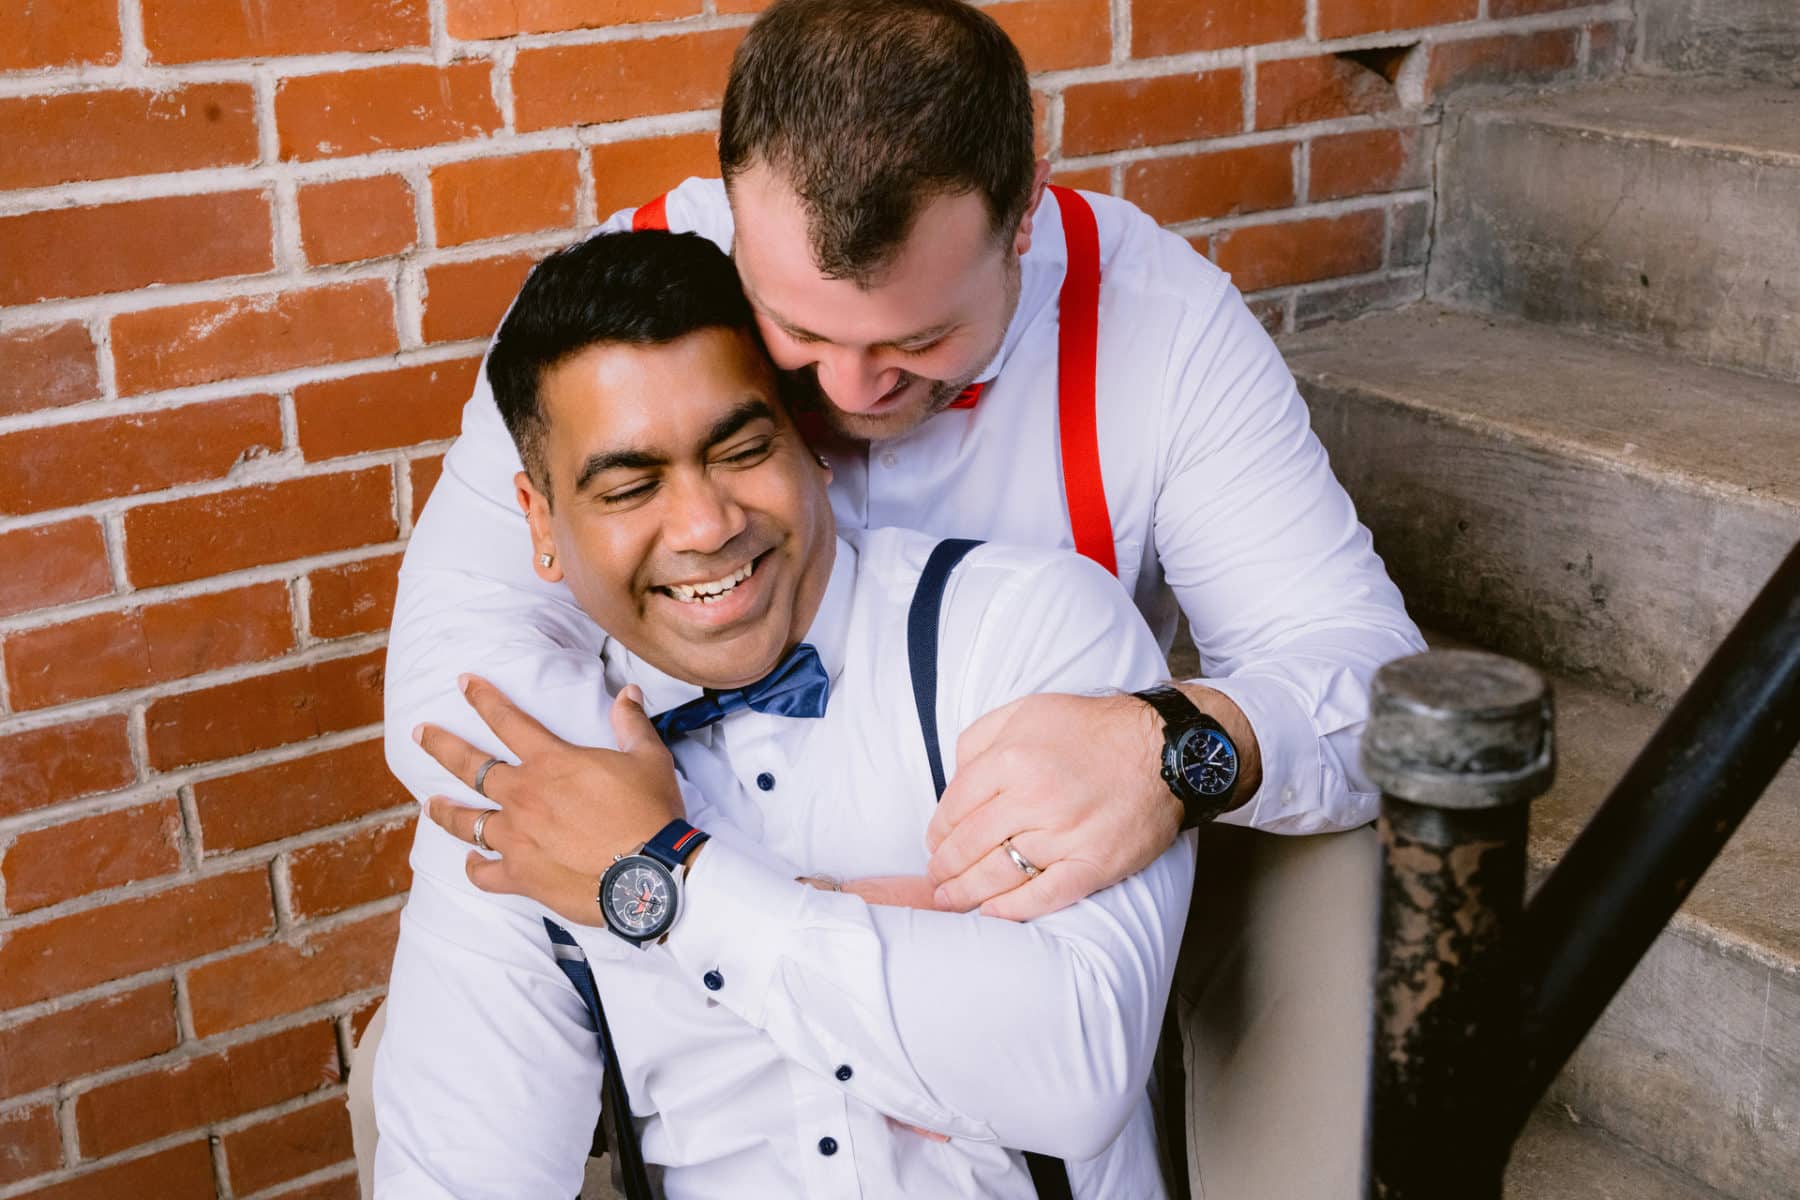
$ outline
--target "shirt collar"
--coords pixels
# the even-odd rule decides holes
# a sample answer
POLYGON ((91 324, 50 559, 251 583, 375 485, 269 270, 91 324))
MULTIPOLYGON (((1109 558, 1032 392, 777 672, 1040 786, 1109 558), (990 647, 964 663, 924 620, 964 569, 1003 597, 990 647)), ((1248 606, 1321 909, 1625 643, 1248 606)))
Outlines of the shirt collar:
MULTIPOLYGON (((803 641, 815 647, 834 687, 845 665, 858 551, 840 535, 835 540, 835 555, 827 590, 803 641)), ((625 647, 617 638, 608 637, 601 653, 608 690, 614 694, 633 683, 643 690, 646 712, 653 716, 701 696, 702 687, 675 677, 648 663, 625 647)))

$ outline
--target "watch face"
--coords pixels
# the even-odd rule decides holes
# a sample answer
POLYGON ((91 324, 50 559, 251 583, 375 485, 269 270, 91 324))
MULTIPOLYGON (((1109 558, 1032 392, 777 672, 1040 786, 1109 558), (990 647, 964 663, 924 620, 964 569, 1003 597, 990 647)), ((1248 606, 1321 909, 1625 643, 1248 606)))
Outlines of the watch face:
POLYGON ((1202 795, 1216 797, 1225 795, 1235 781, 1238 770, 1238 760, 1234 746, 1220 731, 1208 728, 1190 729, 1182 736, 1178 752, 1180 773, 1188 786, 1202 795))
POLYGON ((610 867, 602 882, 601 902, 609 922, 617 933, 634 940, 644 940, 658 935, 673 921, 674 905, 673 879, 667 869, 650 859, 640 856, 631 856, 610 867))

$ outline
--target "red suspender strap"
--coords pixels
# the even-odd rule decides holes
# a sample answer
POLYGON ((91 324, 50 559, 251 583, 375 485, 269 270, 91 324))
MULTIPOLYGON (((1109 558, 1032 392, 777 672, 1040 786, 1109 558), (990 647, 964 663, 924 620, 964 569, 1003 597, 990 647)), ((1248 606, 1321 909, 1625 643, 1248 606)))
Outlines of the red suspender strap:
POLYGON ((632 219, 632 227, 634 231, 654 230, 665 231, 669 229, 666 210, 667 194, 665 193, 636 209, 632 219))
POLYGON ((1059 303, 1059 413, 1061 450, 1065 492, 1076 549, 1114 574, 1118 574, 1114 538, 1106 499, 1098 449, 1096 384, 1100 261, 1097 225, 1091 207, 1076 191, 1052 184, 1063 224, 1068 263, 1059 303))

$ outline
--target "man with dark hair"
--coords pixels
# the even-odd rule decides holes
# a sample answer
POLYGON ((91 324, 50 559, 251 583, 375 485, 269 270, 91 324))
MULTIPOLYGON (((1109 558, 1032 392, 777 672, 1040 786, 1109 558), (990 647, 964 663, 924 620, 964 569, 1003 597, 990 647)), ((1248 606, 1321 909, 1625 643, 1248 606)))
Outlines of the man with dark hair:
MULTIPOLYGON (((775 0, 739 46, 720 124, 725 180, 695 180, 606 224, 696 231, 732 252, 771 358, 817 392, 840 527, 893 526, 1075 549, 1115 574, 1165 648, 1185 614, 1204 672, 1146 700, 1127 696, 1029 695, 976 723, 958 742, 950 785, 927 833, 939 906, 1027 920, 1131 875, 1165 851, 1180 828, 1207 826, 1209 853, 1190 935, 1193 1148, 1211 1196, 1339 1195, 1358 1171, 1374 903, 1371 821, 1377 797, 1357 764, 1368 682, 1377 665, 1423 644, 1327 462, 1289 372, 1225 275, 1127 202, 1047 185, 1048 164, 1036 161, 1019 206, 1020 164, 1032 158, 1029 84, 1017 54, 985 13, 957 0, 775 0), (1314 1154, 1284 1152, 1295 1127, 1309 1129, 1314 1154), (1355 833, 1311 839, 1232 834, 1226 825, 1279 834, 1355 833)), ((390 730, 427 718, 481 736, 448 684, 460 671, 481 671, 535 714, 586 701, 605 687, 598 668, 568 635, 569 595, 516 568, 526 530, 509 503, 516 458, 485 386, 479 386, 403 567, 387 680, 390 730)), ((549 796, 574 857, 585 810, 631 786, 599 749, 553 781, 530 759, 503 768, 549 796)), ((419 796, 458 785, 402 736, 389 738, 389 764, 419 796)), ((563 727, 569 743, 603 747, 608 733, 592 713, 563 727)), ((414 872, 454 871, 420 844, 414 872)))
MULTIPOLYGON (((500 806, 476 811, 432 796, 429 813, 461 841, 500 855, 470 854, 469 873, 490 903, 427 873, 417 877, 404 914, 375 1081, 381 1132, 374 1175, 377 1198, 570 1196, 579 1184, 604 1086, 630 1198, 650 1200, 650 1170, 668 1197, 813 1196, 1158 1197, 1164 1194, 1146 1084, 1193 879, 1191 835, 1131 878, 1030 925, 866 903, 823 876, 919 875, 941 768, 928 747, 953 740, 980 714, 1034 690, 1149 685, 1162 674, 1161 655, 1141 619, 1104 571, 1065 551, 949 542, 904 530, 836 532, 827 490, 830 471, 793 424, 727 258, 709 242, 686 234, 608 233, 550 258, 532 273, 498 335, 486 371, 528 469, 516 478, 539 578, 566 584, 585 616, 608 632, 597 658, 612 690, 617 767, 634 785, 588 811, 579 867, 540 838, 531 798, 483 754, 430 726, 414 732, 423 746, 500 806), (922 601, 935 610, 928 631, 908 628, 922 601), (699 790, 684 800, 674 763, 699 790)), ((513 754, 553 760, 558 739, 475 679, 464 692, 513 754)), ((429 825, 421 837, 458 846, 429 825)))

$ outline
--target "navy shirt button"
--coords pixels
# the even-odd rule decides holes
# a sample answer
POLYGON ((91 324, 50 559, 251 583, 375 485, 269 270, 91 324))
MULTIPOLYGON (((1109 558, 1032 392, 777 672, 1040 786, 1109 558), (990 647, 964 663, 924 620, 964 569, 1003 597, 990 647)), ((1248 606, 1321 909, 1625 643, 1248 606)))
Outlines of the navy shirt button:
POLYGON ((835 1154, 838 1148, 838 1144, 836 1140, 829 1135, 820 1139, 818 1146, 820 1153, 825 1156, 830 1156, 835 1154))
POLYGON ((723 975, 718 970, 710 970, 703 975, 703 983, 708 990, 715 991, 721 990, 724 985, 723 975))
POLYGON ((761 790, 766 792, 773 790, 776 784, 775 778, 771 773, 763 772, 756 776, 755 782, 757 787, 761 790))
POLYGON ((853 1071, 851 1067, 847 1065, 841 1065, 836 1069, 835 1076, 838 1081, 843 1082, 849 1081, 853 1075, 853 1071))

